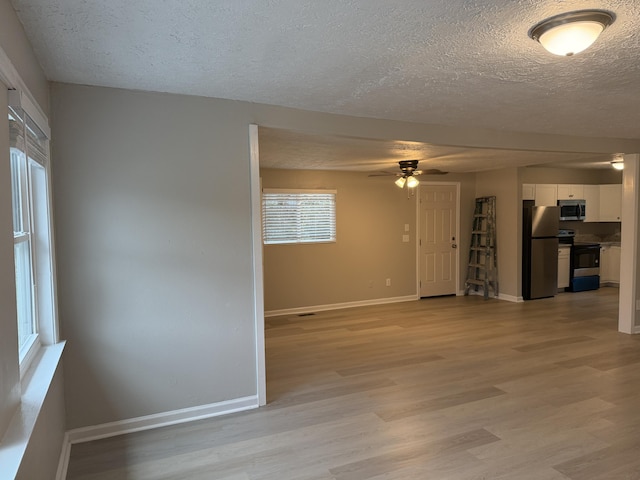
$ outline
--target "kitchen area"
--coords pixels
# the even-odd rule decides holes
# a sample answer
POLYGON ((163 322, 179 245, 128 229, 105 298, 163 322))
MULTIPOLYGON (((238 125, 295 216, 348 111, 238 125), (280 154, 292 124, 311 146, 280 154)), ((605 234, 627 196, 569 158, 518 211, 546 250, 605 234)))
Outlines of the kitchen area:
POLYGON ((590 184, 576 184, 522 183, 523 213, 523 255, 522 272, 523 298, 527 300, 550 297, 559 294, 593 290, 603 287, 618 287, 620 280, 620 253, 622 194, 622 183, 590 184))

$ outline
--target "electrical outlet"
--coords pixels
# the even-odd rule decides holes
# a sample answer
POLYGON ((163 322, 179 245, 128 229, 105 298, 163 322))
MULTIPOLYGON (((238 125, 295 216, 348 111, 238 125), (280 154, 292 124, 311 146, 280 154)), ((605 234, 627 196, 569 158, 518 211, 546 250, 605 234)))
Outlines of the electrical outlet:
POLYGON ((403 235, 402 238, 403 243, 407 243, 411 240, 410 239, 409 235, 403 235))
POLYGON ((391 280, 392 279, 388 278, 386 280, 386 286, 389 287, 391 286, 391 280))

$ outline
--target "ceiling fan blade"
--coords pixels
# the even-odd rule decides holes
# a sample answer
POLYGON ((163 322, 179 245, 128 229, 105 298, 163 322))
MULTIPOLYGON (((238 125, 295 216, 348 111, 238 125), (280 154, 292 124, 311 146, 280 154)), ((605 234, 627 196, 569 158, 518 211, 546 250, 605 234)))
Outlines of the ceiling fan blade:
POLYGON ((427 170, 422 170, 418 172, 415 172, 412 174, 417 175, 444 175, 450 173, 448 172, 437 169, 425 169, 427 170))
POLYGON ((369 177, 382 176, 401 176, 403 175, 395 172, 381 171, 382 172, 373 173, 368 175, 369 177))

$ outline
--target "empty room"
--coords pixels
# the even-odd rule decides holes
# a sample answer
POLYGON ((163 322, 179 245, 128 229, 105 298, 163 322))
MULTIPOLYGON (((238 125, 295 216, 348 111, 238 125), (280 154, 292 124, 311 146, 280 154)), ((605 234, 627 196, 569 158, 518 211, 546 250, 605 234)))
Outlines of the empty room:
POLYGON ((0 0, 0 81, 2 88, 0 223, 6 227, 0 238, 0 478, 25 480, 172 479, 595 479, 638 478, 636 385, 640 374, 639 261, 640 95, 638 7, 632 1, 550 2, 405 0, 398 2, 191 1, 187 2, 32 0, 0 0))

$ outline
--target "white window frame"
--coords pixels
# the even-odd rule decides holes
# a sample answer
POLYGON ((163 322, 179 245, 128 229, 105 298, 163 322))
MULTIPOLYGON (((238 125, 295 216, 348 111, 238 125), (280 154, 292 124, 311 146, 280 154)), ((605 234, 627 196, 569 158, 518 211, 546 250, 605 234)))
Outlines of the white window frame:
POLYGON ((262 236, 264 245, 316 244, 323 243, 335 243, 337 238, 337 191, 326 189, 264 189, 262 197, 262 236), (298 197, 299 201, 314 195, 325 197, 332 196, 331 210, 324 216, 331 222, 326 232, 325 239, 314 238, 310 231, 305 230, 306 227, 300 214, 301 210, 296 211, 296 218, 291 218, 290 221, 294 222, 297 230, 295 234, 280 240, 269 240, 269 235, 267 231, 270 227, 265 210, 269 206, 266 202, 269 195, 275 195, 283 197, 290 197, 294 200, 298 197))
MULTIPOLYGON (((23 377, 29 367, 43 345, 51 345, 59 342, 59 331, 57 314, 53 233, 49 140, 50 132, 46 119, 29 99, 18 90, 9 90, 9 106, 23 113, 25 124, 28 118, 40 131, 44 137, 44 158, 41 154, 31 156, 26 146, 26 191, 21 192, 24 204, 28 205, 28 213, 23 211, 23 217, 28 220, 31 249, 31 268, 33 288, 32 293, 32 311, 34 315, 34 333, 20 349, 19 354, 20 373, 23 377)), ((26 240, 24 235, 16 235, 14 239, 14 243, 26 240)), ((25 147, 28 140, 25 135, 25 147)))

